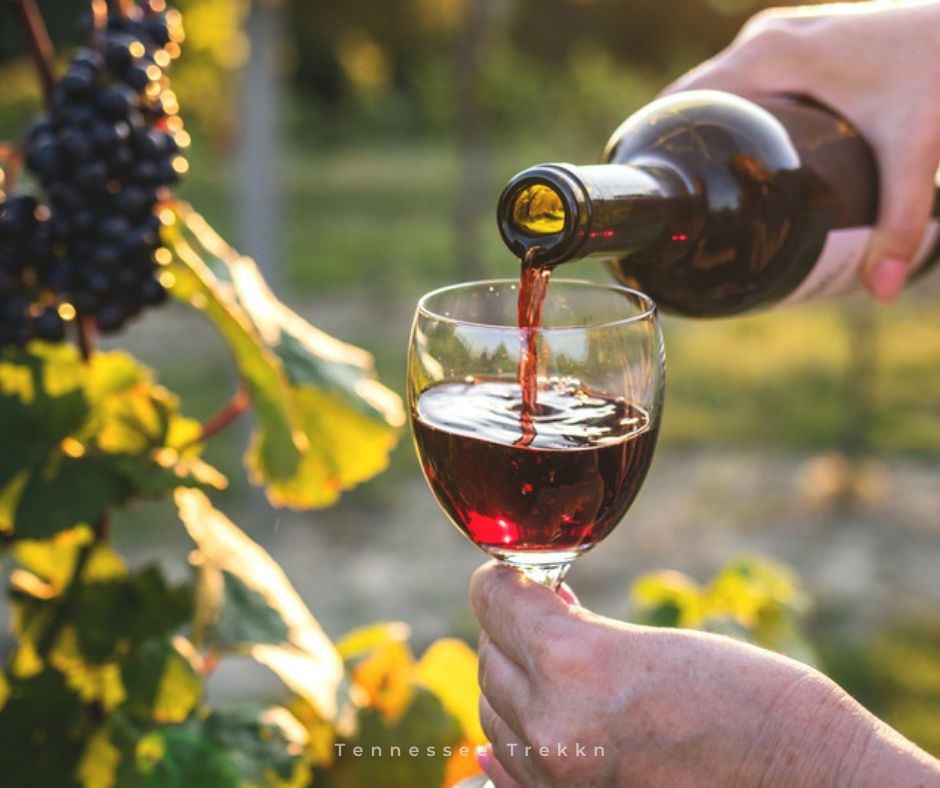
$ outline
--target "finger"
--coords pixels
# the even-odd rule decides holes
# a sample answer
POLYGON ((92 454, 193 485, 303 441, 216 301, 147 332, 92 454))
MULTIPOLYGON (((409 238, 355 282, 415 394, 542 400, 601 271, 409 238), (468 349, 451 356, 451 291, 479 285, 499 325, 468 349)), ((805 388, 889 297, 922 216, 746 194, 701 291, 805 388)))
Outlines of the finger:
POLYGON ((494 710, 516 732, 523 731, 522 719, 530 705, 530 692, 527 674, 499 648, 497 644, 483 632, 481 636, 478 651, 478 679, 481 690, 494 710))
POLYGON ((580 601, 574 592, 567 583, 563 583, 556 591, 557 595, 570 605, 575 605, 580 606, 580 601))
POLYGON ((683 91, 703 89, 711 89, 722 90, 733 93, 738 93, 746 91, 746 85, 738 74, 738 70, 733 68, 727 68, 725 64, 726 58, 725 53, 721 53, 697 66, 666 86, 658 95, 662 96, 683 91))
POLYGON ((496 788, 523 788, 523 784, 516 781, 494 757, 489 767, 486 771, 488 776, 496 788))
POLYGON ((471 605, 483 629, 502 651, 524 671, 528 672, 531 665, 527 647, 536 637, 532 631, 536 622, 539 632, 543 632, 547 621, 554 615, 567 613, 569 605, 547 588, 528 578, 520 572, 494 562, 481 566, 473 575, 470 584, 470 599, 471 605))
POLYGON ((569 616, 571 608, 557 594, 515 570, 491 562, 479 568, 472 576, 470 586, 470 603, 481 625, 502 651, 527 672, 531 665, 528 649, 537 641, 544 639, 546 627, 550 626, 552 617, 569 616))
POLYGON ((495 762, 486 770, 492 777, 497 764, 501 768, 503 773, 522 785, 535 785, 533 761, 526 754, 525 745, 506 722, 496 713, 485 696, 481 695, 479 705, 479 712, 482 729, 490 742, 495 762))
POLYGON ((934 201, 935 183, 930 174, 937 172, 939 144, 922 142, 909 145, 874 145, 882 178, 877 219, 862 271, 863 282, 875 300, 885 304, 894 301, 902 290, 926 232, 934 201))

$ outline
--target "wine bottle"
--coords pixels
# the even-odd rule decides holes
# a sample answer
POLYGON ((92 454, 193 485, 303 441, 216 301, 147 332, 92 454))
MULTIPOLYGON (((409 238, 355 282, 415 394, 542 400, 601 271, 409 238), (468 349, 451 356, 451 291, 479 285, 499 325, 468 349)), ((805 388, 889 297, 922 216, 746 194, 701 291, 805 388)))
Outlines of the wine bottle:
MULTIPOLYGON (((600 165, 543 164, 521 172, 508 183, 499 200, 498 223, 504 242, 519 258, 537 246, 540 264, 553 265, 584 257, 605 257, 615 278, 650 294, 662 308, 675 313, 703 317, 728 315, 780 303, 792 303, 849 293, 861 287, 858 273, 876 215, 879 176, 871 148, 851 124, 822 106, 783 98, 757 102, 723 92, 702 90, 675 94, 656 100, 627 119, 612 135, 600 165)), ((940 260, 940 199, 936 200, 931 224, 913 265, 917 276, 940 260)))

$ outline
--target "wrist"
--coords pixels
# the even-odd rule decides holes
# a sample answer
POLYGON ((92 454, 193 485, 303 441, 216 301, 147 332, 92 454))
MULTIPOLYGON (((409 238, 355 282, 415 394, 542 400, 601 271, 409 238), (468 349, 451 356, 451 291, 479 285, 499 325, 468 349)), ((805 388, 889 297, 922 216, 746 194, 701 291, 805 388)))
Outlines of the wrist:
POLYGON ((870 749, 875 732, 874 719, 836 684, 815 670, 803 668, 774 702, 768 719, 751 750, 749 773, 757 778, 755 784, 784 788, 814 788, 828 786, 856 786, 862 763, 870 749))

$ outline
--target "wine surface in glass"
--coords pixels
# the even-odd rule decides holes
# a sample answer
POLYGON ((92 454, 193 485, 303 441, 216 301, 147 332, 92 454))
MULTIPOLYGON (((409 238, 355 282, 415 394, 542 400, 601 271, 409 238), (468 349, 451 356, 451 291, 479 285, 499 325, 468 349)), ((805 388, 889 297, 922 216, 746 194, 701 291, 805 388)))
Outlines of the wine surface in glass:
POLYGON ((573 380, 550 380, 538 389, 538 402, 525 407, 517 380, 484 378, 434 384, 419 395, 413 421, 414 435, 426 477, 439 503, 469 538, 496 558, 526 553, 567 553, 577 555, 603 539, 623 517, 641 487, 656 444, 656 430, 647 411, 624 400, 589 391, 573 380), (519 418, 530 407, 531 422, 519 418))

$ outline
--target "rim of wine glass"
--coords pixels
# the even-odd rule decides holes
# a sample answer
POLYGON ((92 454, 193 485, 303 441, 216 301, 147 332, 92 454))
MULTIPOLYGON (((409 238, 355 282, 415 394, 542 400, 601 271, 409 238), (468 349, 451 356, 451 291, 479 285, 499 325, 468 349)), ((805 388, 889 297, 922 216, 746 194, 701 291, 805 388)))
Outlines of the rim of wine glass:
MULTIPOLYGON (((551 285, 573 285, 617 292, 630 295, 638 300, 643 311, 635 315, 601 322, 567 326, 554 326, 538 329, 542 332, 577 331, 611 327, 646 321, 657 317, 657 306, 651 297, 645 293, 636 289, 613 283, 607 283, 581 279, 551 279, 551 285)), ((504 330, 519 327, 515 322, 502 324, 486 323, 443 315, 427 307, 429 299, 450 291, 475 287, 497 285, 508 285, 518 289, 519 279, 502 278, 462 282, 441 287, 422 295, 417 304, 417 312, 425 317, 449 324, 504 330)))

